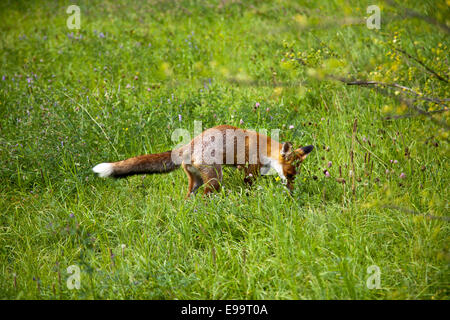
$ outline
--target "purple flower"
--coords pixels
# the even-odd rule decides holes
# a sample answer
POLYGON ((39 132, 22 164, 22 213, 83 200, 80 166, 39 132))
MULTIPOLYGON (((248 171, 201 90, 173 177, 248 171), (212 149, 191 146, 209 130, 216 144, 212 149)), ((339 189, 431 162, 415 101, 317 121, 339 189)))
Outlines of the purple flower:
POLYGON ((402 179, 406 178, 406 177, 405 173, 402 172, 399 177, 402 179))
POLYGON ((324 170, 324 173, 327 178, 330 177, 330 172, 329 174, 328 170, 324 170))
POLYGON ((72 213, 68 216, 71 218, 75 217, 74 216, 74 214, 72 213))
POLYGON ((289 129, 293 129, 294 127, 294 125, 290 125, 289 128, 289 129))
POLYGON ((27 82, 30 83, 32 82, 32 78, 31 77, 27 77, 27 82))
POLYGON ((329 161, 327 166, 328 166, 329 169, 332 165, 332 161, 329 161))
POLYGON ((255 108, 257 108, 261 105, 260 104, 258 101, 255 105, 255 108))
POLYGON ((102 32, 100 32, 99 35, 100 38, 105 38, 105 34, 102 32))
POLYGON ((2 81, 5 81, 5 75, 2 76, 2 81))
POLYGON ((182 115, 180 114, 178 114, 179 121, 181 122, 182 120, 182 115))
POLYGON ((396 160, 394 160, 393 163, 396 164, 399 162, 396 160))

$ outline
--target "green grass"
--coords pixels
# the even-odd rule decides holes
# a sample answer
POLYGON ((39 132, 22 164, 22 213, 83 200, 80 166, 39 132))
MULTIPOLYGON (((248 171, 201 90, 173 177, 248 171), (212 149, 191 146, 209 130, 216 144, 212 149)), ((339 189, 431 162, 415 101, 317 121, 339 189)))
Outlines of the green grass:
MULTIPOLYGON (((66 29, 67 3, 1 1, 0 12, 0 102, 0 298, 7 299, 449 299, 449 233, 448 210, 449 162, 448 131, 423 116, 387 121, 383 111, 396 110, 395 100, 377 91, 314 77, 312 70, 336 59, 343 65, 337 69, 357 78, 370 78, 370 72, 389 63, 388 49, 377 42, 392 40, 399 30, 404 48, 411 49, 418 42, 424 59, 434 59, 431 49, 449 45, 447 33, 418 19, 387 19, 380 30, 369 30, 363 25, 330 24, 325 27, 298 28, 299 14, 309 19, 365 17, 367 2, 321 1, 211 1, 139 2, 115 1, 107 2, 81 1, 81 31, 66 29), (108 181, 94 176, 91 169, 96 163, 119 160, 141 154, 167 151, 177 144, 170 139, 174 129, 183 127, 193 132, 194 120, 202 121, 204 129, 221 123, 256 129, 280 129, 280 140, 317 146, 304 164, 291 197, 274 177, 263 177, 249 190, 238 171, 225 169, 222 191, 210 197, 197 196, 186 202, 187 181, 182 169, 166 175, 140 176, 108 181), (81 289, 69 290, 66 284, 70 264, 81 267, 81 289), (368 268, 374 264, 381 269, 381 289, 367 289, 368 268), (357 118, 354 158, 355 192, 352 192, 352 127, 357 118), (307 57, 308 67, 293 63, 288 54, 301 52, 307 57), (340 176, 346 180, 345 185, 335 180, 340 176)), ((418 73, 401 83, 448 99, 448 84, 431 82, 433 77, 414 65, 418 73)), ((425 14, 440 15, 439 7, 432 1, 405 4, 425 14)), ((396 17, 393 8, 382 7, 382 19, 396 17)), ((396 72, 383 74, 395 78, 396 72)), ((444 68, 435 60, 435 68, 444 68)))

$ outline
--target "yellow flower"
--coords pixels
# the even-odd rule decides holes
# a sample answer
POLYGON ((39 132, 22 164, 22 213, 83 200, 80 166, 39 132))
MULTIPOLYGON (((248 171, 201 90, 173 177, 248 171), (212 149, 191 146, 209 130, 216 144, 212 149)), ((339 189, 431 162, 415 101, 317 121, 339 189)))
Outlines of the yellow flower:
POLYGON ((283 89, 282 87, 277 87, 274 89, 274 93, 277 97, 278 96, 282 93, 283 89))
POLYGON ((277 180, 277 182, 281 180, 280 177, 277 176, 275 179, 276 182, 277 180))
POLYGON ((294 18, 296 22, 301 26, 299 27, 306 27, 308 24, 308 18, 306 16, 298 14, 294 18))

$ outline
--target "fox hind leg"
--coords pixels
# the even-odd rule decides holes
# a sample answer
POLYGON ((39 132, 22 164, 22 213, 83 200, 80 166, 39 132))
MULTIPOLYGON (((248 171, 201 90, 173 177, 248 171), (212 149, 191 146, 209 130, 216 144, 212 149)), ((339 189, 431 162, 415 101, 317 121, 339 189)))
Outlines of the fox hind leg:
POLYGON ((204 182, 202 178, 201 173, 195 166, 188 164, 183 164, 182 167, 188 177, 188 192, 185 198, 189 198, 191 195, 195 195, 195 194, 200 186, 202 186, 204 182))
POLYGON ((222 169, 221 165, 216 164, 214 165, 201 165, 196 167, 200 171, 203 181, 206 185, 204 192, 204 194, 208 194, 214 191, 219 191, 220 189, 221 184, 223 176, 222 173, 222 169))

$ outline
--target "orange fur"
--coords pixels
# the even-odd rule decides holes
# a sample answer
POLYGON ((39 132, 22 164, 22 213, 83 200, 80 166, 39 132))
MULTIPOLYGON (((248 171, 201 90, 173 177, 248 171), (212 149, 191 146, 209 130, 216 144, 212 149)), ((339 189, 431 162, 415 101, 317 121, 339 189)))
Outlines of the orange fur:
POLYGON ((200 186, 206 184, 204 194, 220 190, 222 179, 222 165, 230 165, 244 168, 244 181, 251 185, 260 174, 262 168, 273 168, 286 183, 287 189, 292 190, 294 177, 298 172, 299 165, 305 158, 308 153, 312 150, 312 146, 297 149, 293 150, 291 142, 282 144, 269 137, 253 131, 242 129, 227 125, 221 125, 206 130, 196 137, 188 144, 174 150, 156 154, 143 155, 112 163, 105 163, 97 165, 93 170, 103 177, 109 176, 118 178, 138 174, 166 173, 177 169, 180 165, 175 163, 172 156, 176 155, 184 161, 180 163, 188 178, 188 192, 186 198, 195 193, 200 186), (232 159, 227 159, 231 151, 233 155, 232 159), (240 147, 240 143, 244 143, 243 151, 240 147))

